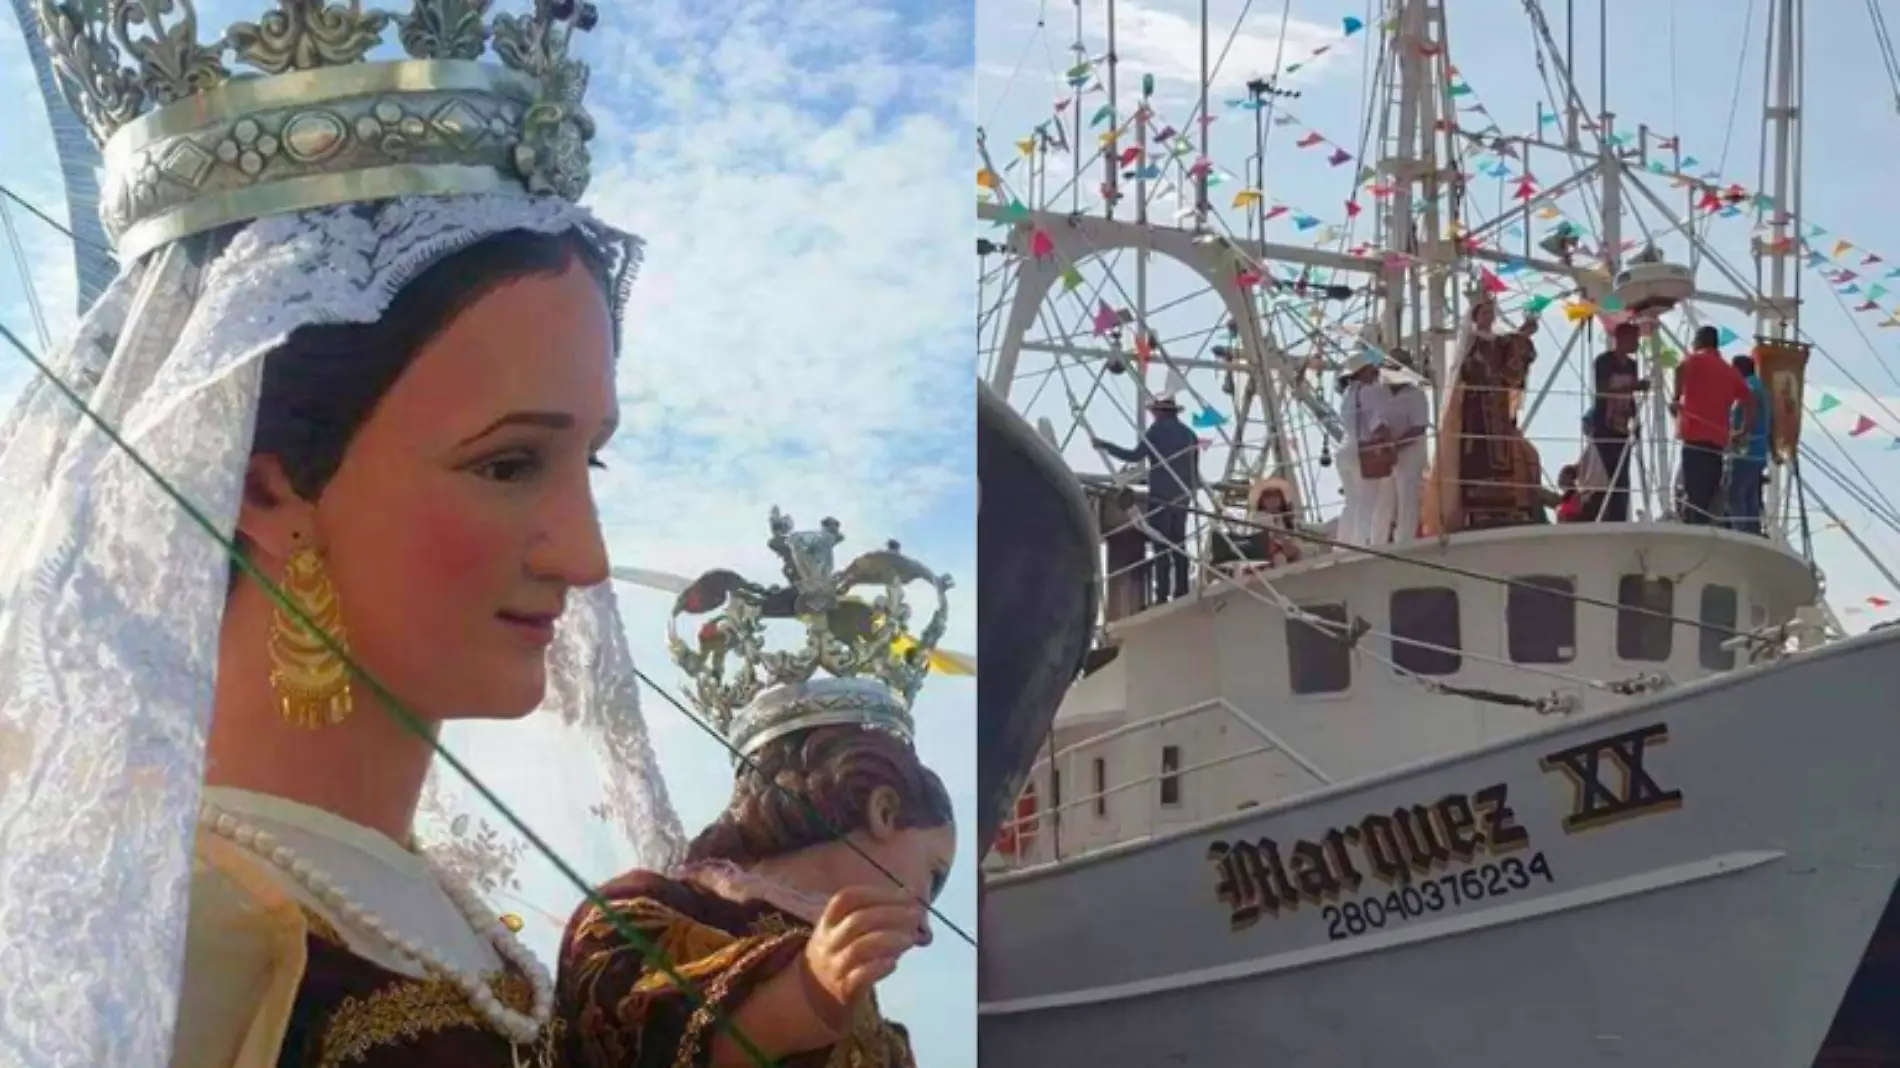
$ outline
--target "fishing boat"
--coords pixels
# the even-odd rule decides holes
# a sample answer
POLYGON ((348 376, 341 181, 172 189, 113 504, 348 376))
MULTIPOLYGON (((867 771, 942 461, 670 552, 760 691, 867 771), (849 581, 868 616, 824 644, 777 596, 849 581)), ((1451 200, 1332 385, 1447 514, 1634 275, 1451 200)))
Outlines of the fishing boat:
MULTIPOLYGON (((1815 526, 1832 523, 1889 583, 1894 576, 1828 499, 1876 500, 1823 453, 1805 372, 1827 356, 1802 329, 1796 275, 1811 258, 1799 190, 1801 0, 1771 0, 1763 178, 1754 190, 1694 172, 1671 139, 1585 104, 1542 4, 1523 4, 1555 100, 1518 136, 1464 106, 1442 1, 1392 0, 1374 23, 1343 20, 1371 54, 1375 159, 1360 172, 1369 223, 1319 249, 1275 241, 1267 146, 1276 127, 1299 126, 1289 56, 1231 100, 1214 99, 1221 28, 1203 16, 1198 100, 1172 102, 1121 64, 1114 0, 1079 4, 1064 99, 1020 141, 981 135, 981 343, 989 386, 1060 454, 1093 507, 1103 588, 1094 644, 1025 769, 1014 809, 984 860, 979 1026, 986 1065, 1299 1065, 1900 1064, 1899 725, 1886 700, 1900 685, 1900 630, 1849 634, 1813 547, 1815 526), (1326 501, 1346 418, 1327 384, 1370 352, 1429 392, 1437 428, 1429 485, 1445 490, 1468 307, 1483 299, 1518 326, 1548 309, 1541 373, 1510 398, 1510 429, 1545 457, 1534 510, 1520 522, 1437 523, 1429 490, 1422 527, 1348 539, 1326 501), (1641 401, 1628 522, 1549 522, 1555 468, 1592 448, 1563 404, 1560 371, 1606 346, 1601 333, 1637 323, 1645 377, 1664 382, 1691 329, 1724 318, 1747 323, 1776 423, 1763 527, 1678 520, 1676 450, 1663 388, 1641 401), (1144 463, 1122 464, 1101 443, 1135 441, 1163 396, 1192 413, 1204 482, 1188 506, 1192 589, 1158 599, 1143 555, 1160 539, 1144 463), (1728 208, 1755 221, 1753 272, 1730 261, 1707 231, 1728 208), (1216 112, 1254 141, 1244 167, 1220 168, 1205 120, 1216 112), (1477 175, 1499 174, 1522 194, 1485 218, 1469 193, 1477 175), (1274 484, 1295 521, 1263 526, 1256 492, 1274 484), (1299 552, 1253 551, 1269 534, 1299 552)), ((1596 400, 1587 382, 1569 394, 1578 413, 1596 400)))

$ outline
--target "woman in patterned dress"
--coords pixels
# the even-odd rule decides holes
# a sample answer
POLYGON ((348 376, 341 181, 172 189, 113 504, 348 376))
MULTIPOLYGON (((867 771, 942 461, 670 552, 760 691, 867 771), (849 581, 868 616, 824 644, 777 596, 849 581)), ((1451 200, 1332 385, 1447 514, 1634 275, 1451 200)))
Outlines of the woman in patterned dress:
POLYGON ((1543 518, 1541 472, 1538 454, 1517 425, 1517 415, 1535 351, 1536 319, 1529 320, 1511 334, 1496 333, 1497 308, 1488 296, 1474 301, 1466 335, 1451 373, 1452 386, 1441 416, 1425 514, 1433 534, 1535 523, 1543 518))

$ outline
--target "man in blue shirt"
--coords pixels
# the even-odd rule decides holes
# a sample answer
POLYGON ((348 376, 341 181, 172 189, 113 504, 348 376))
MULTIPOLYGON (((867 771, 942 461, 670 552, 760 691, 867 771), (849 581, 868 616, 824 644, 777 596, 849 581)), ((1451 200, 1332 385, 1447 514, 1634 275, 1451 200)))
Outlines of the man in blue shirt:
POLYGON ((1148 524, 1154 535, 1149 562, 1155 605, 1187 594, 1189 585, 1190 563, 1186 550, 1189 510, 1200 481, 1198 465, 1200 442, 1194 431, 1180 420, 1180 406, 1172 396, 1163 396, 1149 405, 1153 419, 1137 447, 1127 448, 1095 438, 1094 447, 1125 463, 1147 463, 1148 524))
MULTIPOLYGON (((1746 437, 1736 441, 1730 466, 1727 509, 1729 524, 1733 530, 1762 535, 1763 488, 1771 438, 1770 407, 1764 386, 1758 376, 1754 361, 1749 356, 1736 356, 1730 363, 1743 378, 1753 398, 1756 417, 1751 423, 1746 437)), ((1738 406, 1731 414, 1731 431, 1739 437, 1742 427, 1742 413, 1738 406)))

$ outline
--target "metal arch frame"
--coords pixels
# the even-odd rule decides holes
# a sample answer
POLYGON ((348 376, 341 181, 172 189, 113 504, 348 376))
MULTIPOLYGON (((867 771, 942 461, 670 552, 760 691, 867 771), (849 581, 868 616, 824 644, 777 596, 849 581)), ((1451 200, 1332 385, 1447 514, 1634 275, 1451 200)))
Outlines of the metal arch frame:
POLYGON ((59 80, 37 28, 39 23, 31 8, 33 0, 10 0, 11 9, 19 26, 49 120, 62 179, 69 225, 73 236, 73 260, 77 287, 77 315, 84 316, 119 270, 100 220, 98 174, 103 159, 61 90, 59 80))
MULTIPOLYGON (((1015 286, 988 384, 1000 399, 1008 400, 1028 331, 1060 277, 1062 264, 1076 264, 1130 250, 1176 262, 1193 272, 1218 296, 1228 316, 1238 325, 1240 345, 1253 357, 1255 374, 1287 369, 1265 334, 1249 298, 1230 269, 1226 246, 1260 262, 1284 261, 1343 271, 1376 275, 1382 269, 1378 261, 1320 250, 1275 245, 1254 240, 1234 238, 1212 243, 1199 239, 1194 232, 1174 227, 1153 227, 1112 219, 1029 210, 1025 213, 986 201, 977 205, 980 220, 1006 223, 1014 213, 1017 225, 1011 236, 1011 249, 1018 257, 1015 286), (1055 254, 1039 260, 1029 256, 1020 236, 1038 229, 1049 236, 1055 254)), ((1282 467, 1292 462, 1279 397, 1273 388, 1256 389, 1270 425, 1273 455, 1282 467)))

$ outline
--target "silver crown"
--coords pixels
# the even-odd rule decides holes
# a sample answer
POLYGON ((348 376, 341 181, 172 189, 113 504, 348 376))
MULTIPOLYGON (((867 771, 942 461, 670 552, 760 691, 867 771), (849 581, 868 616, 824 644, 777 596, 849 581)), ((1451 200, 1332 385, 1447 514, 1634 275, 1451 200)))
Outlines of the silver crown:
POLYGON ((407 15, 364 9, 359 0, 281 0, 255 22, 235 22, 213 41, 200 42, 194 0, 29 0, 65 94, 104 153, 101 222, 124 259, 184 236, 267 215, 398 196, 491 192, 550 194, 577 201, 587 186, 593 121, 582 104, 589 70, 567 54, 572 33, 591 29, 598 16, 593 5, 572 0, 535 0, 532 15, 485 17, 490 0, 414 0, 407 15), (369 62, 391 22, 409 59, 369 62), (500 64, 477 62, 491 42, 500 64))
POLYGON ((844 539, 837 520, 826 518, 816 531, 794 532, 791 518, 773 508, 768 545, 783 562, 784 585, 764 586, 727 569, 706 572, 678 596, 667 627, 668 646, 675 663, 689 675, 692 701, 728 739, 743 759, 784 735, 820 726, 849 725, 888 731, 909 742, 915 737, 910 707, 928 673, 930 657, 944 633, 951 579, 902 554, 896 541, 836 568, 833 551, 844 539), (937 592, 936 608, 921 633, 911 636, 905 586, 923 581, 937 592), (796 620, 804 626, 804 641, 795 649, 769 649, 766 623, 773 619, 796 620), (705 616, 691 645, 679 636, 678 622, 683 616, 705 616), (851 595, 859 587, 878 587, 881 592, 870 601, 851 595))

